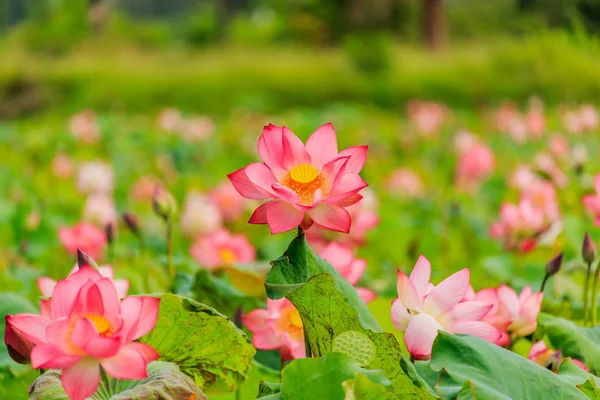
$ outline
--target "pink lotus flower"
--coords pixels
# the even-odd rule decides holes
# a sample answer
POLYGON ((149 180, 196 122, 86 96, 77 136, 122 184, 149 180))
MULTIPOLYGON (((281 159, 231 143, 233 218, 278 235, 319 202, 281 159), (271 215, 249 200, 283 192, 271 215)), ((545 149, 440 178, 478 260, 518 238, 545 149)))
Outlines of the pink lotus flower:
POLYGON ((597 174, 595 178, 595 193, 586 195, 582 197, 582 202, 585 208, 589 213, 593 215, 594 221, 595 226, 600 226, 600 174, 597 174))
POLYGON ((19 331, 13 328, 8 322, 11 316, 7 314, 5 317, 5 327, 4 340, 9 356, 16 362, 20 364, 26 364, 30 363, 31 352, 34 346, 32 342, 19 331))
POLYGON ((7 325, 35 345, 31 352, 32 368, 61 369, 61 378, 64 389, 71 400, 84 400, 93 394, 99 385, 100 375, 100 366, 111 376, 118 379, 142 379, 147 376, 146 365, 160 357, 150 346, 133 341, 152 331, 158 317, 159 298, 127 296, 122 302, 118 299, 117 292, 111 280, 103 277, 90 266, 84 266, 65 280, 61 280, 55 286, 50 300, 42 300, 41 314, 20 314, 7 317, 7 325))
POLYGON ((439 103, 413 100, 407 106, 407 114, 409 119, 416 127, 418 132, 424 136, 429 137, 433 135, 439 131, 441 127, 447 119, 449 115, 448 108, 439 103))
MULTIPOLYGON (((119 298, 125 298, 129 289, 130 284, 128 280, 124 279, 114 279, 114 272, 112 266, 108 265, 98 266, 98 271, 101 276, 110 280, 115 287, 119 298)), ((57 283, 54 279, 47 277, 41 277, 37 279, 38 288, 44 297, 51 297, 57 283)), ((74 274, 80 269, 76 263, 68 276, 70 276, 74 274)))
POLYGON ((135 181, 132 186, 130 191, 130 195, 135 201, 151 203, 153 197, 155 188, 157 186, 163 186, 158 178, 151 176, 142 176, 135 181))
POLYGON ((221 214, 216 206, 212 203, 208 197, 197 191, 189 191, 186 196, 181 217, 181 228, 184 235, 189 238, 194 238, 201 234, 207 234, 215 231, 221 228, 222 224, 221 214))
POLYGON ((510 342, 510 338, 506 331, 511 322, 505 316, 497 314, 501 306, 501 302, 498 296, 496 288, 485 288, 476 293, 473 291, 472 287, 469 287, 466 294, 462 301, 477 301, 493 305, 488 312, 480 320, 489 324, 495 327, 500 332, 501 336, 495 343, 500 346, 507 346, 510 342))
POLYGON ((518 297, 516 293, 513 289, 506 285, 502 285, 497 290, 497 294, 500 301, 500 306, 498 310, 497 315, 511 322, 506 331, 513 337, 526 336, 534 332, 537 326, 537 317, 540 311, 543 298, 543 292, 532 293, 530 286, 525 287, 518 297))
POLYGON ((402 167, 395 170, 390 174, 386 181, 386 189, 393 197, 402 198, 416 198, 421 196, 424 192, 424 185, 419 175, 411 169, 402 167))
POLYGON ((365 244, 367 233, 378 226, 380 222, 380 218, 377 212, 378 203, 374 193, 369 188, 365 188, 359 194, 364 197, 361 202, 352 205, 346 208, 352 219, 352 224, 350 230, 349 235, 344 242, 351 242, 348 244, 356 244, 360 245, 365 244))
POLYGON ((509 180, 510 186, 518 189, 522 191, 526 190, 535 180, 540 179, 531 167, 527 165, 521 164, 516 167, 511 174, 509 180))
POLYGON ((404 332, 404 340, 408 350, 416 359, 425 360, 430 358, 433 343, 440 330, 452 333, 459 333, 475 335, 491 342, 496 342, 501 336, 500 332, 490 324, 480 321, 488 312, 492 308, 492 304, 476 301, 462 301, 468 289, 470 274, 469 269, 464 269, 447 278, 436 286, 430 284, 431 265, 425 257, 420 256, 410 276, 406 276, 402 271, 398 271, 398 297, 392 304, 391 314, 393 322, 396 328, 404 332))
MULTIPOLYGON (((555 351, 548 348, 543 340, 541 340, 535 343, 534 343, 529 352, 528 357, 530 360, 544 367, 548 367, 549 362, 553 358, 557 358, 557 361, 560 362, 564 359, 561 351, 555 351)), ((573 363, 585 371, 589 371, 589 368, 581 361, 576 359, 572 359, 573 363)))
MULTIPOLYGON (((354 286, 359 282, 366 269, 366 260, 362 259, 356 259, 350 247, 346 245, 334 242, 330 242, 319 254, 322 258, 326 260, 348 281, 354 286)), ((368 303, 376 298, 377 296, 374 292, 367 288, 356 288, 357 292, 365 303, 368 303)))
POLYGON ((247 202, 237 191, 230 181, 224 181, 208 193, 208 197, 211 203, 217 207, 221 216, 224 221, 232 222, 238 219, 244 212, 247 202))
POLYGON ((79 113, 72 116, 69 121, 69 129, 74 137, 78 140, 84 143, 91 144, 96 143, 100 138, 100 132, 94 111, 90 110, 84 110, 79 113))
POLYGON ((563 172, 561 168, 556 162, 549 154, 544 153, 540 153, 536 155, 536 164, 539 170, 548 176, 556 186, 560 188, 564 188, 568 183, 568 179, 567 175, 563 172))
POLYGON ((345 208, 358 202, 362 197, 357 193, 368 185, 358 174, 366 161, 367 146, 351 147, 338 153, 336 134, 332 124, 325 124, 317 129, 308 139, 305 146, 288 128, 271 125, 264 128, 258 143, 258 151, 264 163, 254 163, 229 175, 230 180, 241 195, 251 199, 270 200, 255 210, 249 222, 257 224, 268 224, 272 234, 290 230, 299 226, 308 229, 314 223, 323 228, 346 233, 350 232, 351 216, 345 208))
POLYGON ((58 231, 59 240, 65 249, 74 256, 77 256, 77 250, 80 249, 95 259, 102 258, 103 250, 107 243, 104 231, 89 223, 83 222, 70 227, 60 227, 58 231))
POLYGON ((485 143, 477 142, 472 144, 461 152, 456 170, 457 178, 457 184, 462 188, 468 191, 476 189, 482 181, 489 177, 493 172, 495 165, 495 158, 491 149, 485 143))
POLYGON ((112 193, 114 186, 114 174, 111 166, 101 161, 93 161, 81 165, 78 171, 77 180, 77 189, 83 194, 108 193, 112 193))
POLYGON ((170 133, 174 133, 180 129, 183 122, 182 114, 178 109, 172 108, 166 108, 159 113, 157 119, 159 127, 163 130, 170 133))
POLYGON ((210 270, 213 270, 219 267, 228 266, 236 264, 251 263, 255 261, 256 256, 256 252, 254 248, 249 242, 245 235, 241 234, 232 234, 225 229, 221 229, 213 233, 199 236, 192 246, 190 251, 195 260, 202 266, 210 270))
POLYGON ((549 142, 549 149, 552 154, 558 159, 563 159, 567 157, 569 153, 570 149, 569 143, 566 136, 556 133, 550 137, 549 142))
POLYGON ((72 160, 68 156, 64 154, 57 154, 52 161, 52 171, 54 175, 58 178, 63 179, 67 179, 72 177, 74 173, 74 168, 72 160))
POLYGON ((544 213, 546 223, 551 224, 561 219, 561 216, 559 208, 557 194, 554 186, 550 182, 538 179, 530 183, 530 185, 522 191, 521 197, 523 201, 529 202, 532 206, 544 213))
POLYGON ((194 117, 183 122, 183 125, 180 132, 181 136, 185 141, 189 142, 207 139, 214 134, 216 128, 214 122, 208 117, 199 116, 201 117, 194 117))
POLYGON ((258 349, 267 350, 272 350, 279 349, 282 359, 287 360, 305 357, 304 336, 302 320, 298 312, 287 299, 283 298, 278 300, 273 300, 267 299, 267 309, 257 309, 250 312, 242 317, 243 322, 253 334, 252 341, 253 345, 258 349))
POLYGON ((100 227, 104 227, 110 224, 117 226, 118 216, 114 202, 114 200, 111 196, 104 194, 96 194, 88 196, 84 206, 82 220, 92 223, 100 227))

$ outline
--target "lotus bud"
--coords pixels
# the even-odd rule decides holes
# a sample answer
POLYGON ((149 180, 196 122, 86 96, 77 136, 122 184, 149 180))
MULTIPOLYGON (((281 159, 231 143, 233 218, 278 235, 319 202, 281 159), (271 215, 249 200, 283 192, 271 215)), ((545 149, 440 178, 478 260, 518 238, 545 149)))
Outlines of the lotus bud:
POLYGON ((546 368, 552 371, 558 371, 559 368, 562 360, 562 350, 558 350, 548 358, 545 364, 546 368))
POLYGON ((82 266, 88 265, 97 270, 99 269, 98 265, 94 259, 86 253, 84 252, 80 249, 78 249, 77 252, 77 263, 79 268, 84 267, 82 266))
POLYGON ((156 185, 154 191, 152 203, 155 213, 162 218, 166 220, 173 216, 175 213, 177 208, 175 200, 171 194, 159 185, 156 185))
POLYGON ((115 234, 115 227, 114 222, 110 222, 105 225, 105 233, 108 244, 112 244, 113 240, 114 242, 115 234))
POLYGON ((30 355, 33 348, 34 344, 23 336, 19 331, 13 328, 9 322, 11 316, 7 314, 5 317, 5 331, 4 340, 9 356, 16 362, 20 364, 28 364, 30 361, 30 355))
POLYGON ((591 264, 596 258, 596 247, 588 232, 586 232, 584 238, 582 246, 582 256, 585 262, 589 264, 591 264))
POLYGON ((139 236, 141 232, 139 227, 138 220, 136 216, 130 213, 125 212, 122 214, 122 218, 125 224, 128 228, 134 235, 139 236))
POLYGON ((561 252, 550 260, 546 265, 545 271, 548 276, 551 276, 557 273, 560 269, 562 264, 563 254, 562 252, 561 252))

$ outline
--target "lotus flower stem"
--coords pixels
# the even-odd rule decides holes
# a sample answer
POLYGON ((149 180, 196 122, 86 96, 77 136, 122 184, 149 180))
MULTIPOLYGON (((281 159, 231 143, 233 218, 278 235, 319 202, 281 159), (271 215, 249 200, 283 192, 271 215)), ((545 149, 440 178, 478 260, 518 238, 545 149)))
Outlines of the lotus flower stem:
POLYGON ((546 274, 543 279, 540 289, 540 292, 544 292, 545 286, 550 276, 549 274, 546 274))
POLYGON ((168 272, 173 284, 175 283, 176 273, 173 262, 173 258, 172 235, 172 222, 170 217, 166 221, 166 234, 167 254, 168 272))
POLYGON ((598 283, 600 272, 600 264, 598 264, 595 271, 593 284, 592 287, 592 302, 591 306, 592 318, 592 326, 596 326, 597 322, 597 305, 598 283))
MULTIPOLYGON (((586 275, 584 283, 583 299, 584 303, 584 326, 587 326, 589 320, 589 316, 590 312, 588 305, 589 305, 588 300, 589 284, 591 273, 592 264, 591 262, 587 262, 587 268, 586 275)), ((594 297, 593 293, 592 295, 592 299, 594 297)))

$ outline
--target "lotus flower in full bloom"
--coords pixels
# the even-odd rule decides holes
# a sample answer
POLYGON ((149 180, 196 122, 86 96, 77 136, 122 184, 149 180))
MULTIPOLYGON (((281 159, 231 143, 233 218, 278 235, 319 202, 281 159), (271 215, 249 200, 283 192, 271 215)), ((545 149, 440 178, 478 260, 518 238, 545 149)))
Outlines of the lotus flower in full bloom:
POLYGON ((595 193, 586 195, 582 197, 582 202, 585 208, 594 218, 594 222, 595 226, 600 226, 600 174, 597 174, 595 178, 595 193))
POLYGON ((367 146, 357 146, 348 148, 338 153, 336 134, 332 124, 325 124, 317 129, 307 140, 306 145, 286 127, 271 125, 265 127, 258 142, 258 151, 264 163, 251 163, 244 168, 229 174, 230 180, 241 195, 249 199, 269 200, 256 209, 250 219, 250 223, 267 224, 273 234, 290 230, 299 226, 307 230, 314 223, 326 229, 347 233, 350 231, 351 217, 346 208, 363 198, 357 193, 368 185, 358 174, 366 161, 367 146))
MULTIPOLYGON (((366 260, 362 259, 356 259, 350 247, 346 245, 335 242, 331 242, 320 252, 320 256, 326 260, 348 281, 354 286, 359 282, 366 269, 366 260)), ((356 290, 364 302, 368 303, 376 298, 377 296, 374 292, 367 288, 358 287, 356 290)))
MULTIPOLYGON (((119 298, 125 298, 129 289, 130 284, 128 280, 124 279, 114 279, 114 269, 109 265, 98 266, 98 273, 104 278, 111 280, 117 292, 119 298)), ((54 279, 47 277, 41 277, 36 280, 41 293, 45 297, 51 297, 54 289, 57 283, 54 279)), ((70 276, 76 273, 79 269, 77 263, 68 275, 70 276)))
POLYGON ((492 304, 476 301, 462 301, 469 287, 470 274, 469 269, 464 269, 454 274, 435 286, 429 282, 431 271, 431 264, 425 257, 420 256, 410 276, 406 276, 402 271, 398 271, 398 280, 397 287, 399 296, 392 304, 391 314, 393 323, 397 329, 404 332, 404 340, 408 350, 415 359, 425 360, 431 357, 432 345, 440 330, 455 333, 469 334, 480 337, 493 343, 500 339, 501 333, 493 326, 481 320, 488 312, 492 308, 492 304))
MULTIPOLYGON (((552 367, 551 363, 553 359, 556 359, 556 363, 555 367, 558 367, 563 358, 562 356, 562 352, 549 349, 543 340, 541 340, 533 344, 528 354, 528 358, 532 361, 544 367, 552 367)), ((573 363, 585 371, 589 371, 589 368, 581 361, 576 359, 572 359, 573 363)), ((554 370, 558 368, 552 368, 554 370)))
POLYGON ((305 357, 304 334, 302 320, 297 310, 289 300, 284 298, 277 300, 273 300, 267 299, 267 309, 257 309, 250 312, 242 317, 243 322, 253 334, 252 341, 253 345, 258 349, 267 350, 272 350, 279 349, 282 359, 287 360, 305 357))
POLYGON ((200 235, 191 247, 190 251, 195 260, 202 266, 210 270, 220 267, 233 265, 237 263, 250 263, 255 261, 256 255, 256 250, 250 243, 245 235, 241 234, 232 234, 224 228, 210 234, 200 235))
POLYGON ((71 254, 76 256, 79 249, 90 255, 93 259, 101 258, 103 250, 107 243, 106 237, 104 231, 89 223, 83 222, 70 227, 60 227, 58 231, 59 240, 65 249, 71 254))
POLYGON ((157 321, 159 302, 159 298, 130 296, 120 302, 113 282, 88 265, 84 265, 77 271, 55 285, 51 300, 42 300, 41 315, 28 314, 7 315, 7 327, 33 345, 30 356, 32 367, 46 369, 61 369, 61 379, 64 389, 71 400, 84 400, 96 392, 100 379, 100 366, 112 377, 119 379, 144 379, 147 375, 146 365, 160 357, 152 347, 135 341, 152 330, 157 321))

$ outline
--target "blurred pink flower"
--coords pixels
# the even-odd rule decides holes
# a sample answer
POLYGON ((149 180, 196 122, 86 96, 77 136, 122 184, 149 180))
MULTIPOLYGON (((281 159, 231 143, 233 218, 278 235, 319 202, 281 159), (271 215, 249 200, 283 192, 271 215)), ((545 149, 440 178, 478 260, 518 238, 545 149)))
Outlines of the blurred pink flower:
POLYGON ((595 107, 589 104, 585 104, 576 109, 570 109, 565 106, 562 107, 560 112, 562 122, 567 131, 573 134, 578 135, 586 131, 592 131, 598 128, 599 122, 599 118, 598 113, 595 107))
POLYGON ((69 120, 69 129, 72 135, 79 141, 84 143, 91 144, 98 142, 101 135, 94 111, 90 110, 84 110, 74 115, 69 120))
POLYGON ((101 161, 94 161, 90 162, 84 163, 79 167, 77 178, 77 189, 83 194, 110 193, 113 191, 114 185, 114 174, 110 165, 101 161))
POLYGON ((533 182, 539 178, 535 172, 527 165, 521 164, 516 167, 511 174, 509 181, 510 185, 522 191, 527 189, 533 182))
POLYGON ((155 188, 157 185, 161 186, 160 179, 150 175, 146 175, 139 178, 134 182, 131 188, 130 194, 135 201, 151 203, 155 188))
POLYGON ((189 142, 208 139, 210 137, 214 134, 216 128, 214 122, 208 117, 193 117, 189 119, 184 121, 181 131, 181 135, 183 139, 189 142))
POLYGON ((580 107, 579 112, 580 123, 583 129, 588 131, 592 131, 598 128, 599 123, 600 119, 597 109, 593 105, 589 104, 585 104, 580 107))
MULTIPOLYGON (((548 348, 543 340, 540 340, 532 345, 528 355, 528 359, 544 367, 548 367, 548 362, 550 358, 558 353, 559 359, 562 360, 562 354, 554 350, 548 348)), ((585 371, 589 371, 589 367, 588 369, 582 361, 576 359, 572 359, 573 363, 585 371)))
POLYGON ((221 215, 218 208, 208 199, 208 197, 197 191, 191 191, 186 194, 183 210, 181 216, 181 229, 184 235, 189 238, 194 238, 199 235, 214 232, 219 229, 222 225, 221 215))
POLYGON ((542 102, 539 98, 532 98, 530 101, 529 108, 527 112, 524 117, 527 128, 528 133, 537 138, 541 137, 544 132, 546 128, 546 121, 544 111, 544 106, 542 102))
MULTIPOLYGON (((125 298, 129 289, 130 284, 128 280, 124 279, 114 279, 114 272, 112 266, 108 265, 104 265, 98 267, 98 272, 102 277, 110 280, 114 285, 119 298, 125 298)), ((41 277, 37 279, 37 284, 43 297, 51 297, 57 283, 54 279, 47 277, 41 277)), ((75 274, 80 269, 76 263, 68 276, 75 274)))
POLYGON ((520 120, 520 114, 515 103, 514 102, 504 101, 500 106, 493 114, 493 121, 496 128, 500 131, 504 132, 508 131, 511 125, 516 120, 520 120))
POLYGON ((228 181, 224 181, 208 193, 208 197, 211 203, 217 207, 223 220, 230 222, 236 221, 244 213, 247 202, 245 198, 241 196, 232 184, 228 181))
POLYGON ((498 299, 500 300, 500 305, 497 314, 505 319, 510 321, 510 325, 507 327, 507 331, 512 337, 526 336, 534 332, 537 326, 537 318, 540 311, 543 298, 543 292, 532 293, 530 286, 525 287, 518 297, 516 293, 513 289, 506 285, 501 285, 497 290, 498 299))
POLYGON ((58 178, 63 179, 68 179, 72 177, 74 173, 74 168, 73 164, 71 160, 67 155, 63 154, 58 154, 53 158, 52 165, 52 171, 54 175, 58 178))
POLYGON ((386 188, 390 195, 400 198, 413 198, 420 197, 424 192, 424 185, 419 175, 414 171, 408 168, 401 167, 394 170, 389 176, 386 181, 386 188))
POLYGON ((492 307, 493 305, 477 301, 462 301, 468 289, 470 276, 469 269, 464 269, 447 278, 436 286, 430 284, 431 265, 425 257, 420 256, 410 276, 406 276, 402 271, 398 271, 398 297, 392 304, 391 314, 393 323, 397 329, 404 332, 404 340, 408 350, 416 359, 425 360, 430 358, 433 343, 439 330, 455 333, 471 334, 495 343, 501 336, 500 332, 494 327, 487 323, 480 321, 492 307))
POLYGON ((242 234, 232 234, 225 229, 221 229, 212 233, 200 235, 190 248, 190 251, 195 260, 206 269, 213 270, 220 267, 254 262, 256 258, 256 252, 253 246, 249 242, 246 236, 242 234))
POLYGON ((561 168, 556 162, 549 154, 543 153, 538 153, 536 156, 536 164, 539 170, 546 174, 554 183, 557 187, 562 188, 566 186, 568 182, 568 178, 561 168))
MULTIPOLYGON (((366 260, 362 259, 356 259, 351 248, 346 245, 334 242, 330 242, 324 249, 319 252, 319 255, 326 260, 347 280, 354 286, 359 282, 366 269, 366 260)), ((357 288, 357 291, 365 303, 367 303, 373 300, 378 296, 368 288, 357 288)))
POLYGON ((449 114, 448 108, 442 104, 434 102, 411 100, 407 106, 407 115, 409 119, 415 126, 418 132, 424 136, 431 136, 437 133, 448 118, 449 114))
POLYGON ((283 298, 278 300, 273 300, 267 299, 267 309, 257 309, 250 312, 242 317, 243 322, 253 334, 252 341, 253 345, 258 349, 265 350, 272 350, 279 349, 281 356, 284 360, 288 360, 305 357, 303 325, 300 315, 293 305, 287 299, 283 298))
POLYGON ((570 148, 567 138, 563 135, 556 133, 550 137, 549 142, 549 149, 552 154, 558 159, 562 159, 566 158, 569 154, 570 148))
POLYGON ((109 224, 117 225, 118 220, 118 216, 112 196, 104 194, 91 194, 86 200, 83 212, 83 220, 94 224, 103 228, 109 224))
POLYGON ((357 193, 368 185, 358 174, 366 161, 367 146, 351 147, 338 153, 336 134, 332 124, 325 124, 317 129, 307 140, 306 145, 286 127, 271 125, 264 128, 258 143, 258 151, 264 163, 253 163, 244 168, 229 174, 229 178, 240 194, 249 199, 270 200, 256 209, 249 222, 268 225, 272 234, 281 233, 300 226, 307 230, 314 223, 326 229, 348 233, 351 225, 351 216, 345 208, 357 202, 363 197, 357 193))
POLYGON ((528 187, 523 190, 521 194, 522 201, 528 202, 534 207, 544 213, 546 224, 551 224, 557 221, 561 218, 559 207, 558 199, 555 187, 550 182, 539 179, 537 179, 530 183, 528 187))
POLYGON ((595 188, 595 193, 591 194, 584 195, 582 198, 582 202, 585 208, 594 218, 594 222, 595 226, 600 226, 600 174, 596 174, 594 182, 595 188))
POLYGON ((476 142, 462 152, 458 161, 457 170, 457 184, 465 190, 469 191, 477 188, 481 182, 489 177, 493 172, 495 165, 495 158, 491 149, 484 143, 480 142, 476 142))
POLYGON ((183 120, 182 114, 178 109, 174 108, 166 108, 159 113, 157 119, 159 128, 165 131, 170 133, 174 133, 180 130, 182 126, 183 120))
POLYGON ((513 250, 523 252, 527 252, 535 248, 537 236, 546 228, 545 221, 545 216, 543 210, 537 208, 532 205, 530 201, 521 200, 518 204, 502 203, 500 210, 500 219, 492 224, 489 231, 490 237, 498 239, 503 239, 505 248, 509 250, 513 250))
POLYGON ((42 300, 43 304, 40 315, 30 314, 20 314, 7 317, 7 324, 34 344, 31 354, 32 367, 36 369, 60 369, 63 387, 71 400, 84 400, 96 392, 100 379, 100 365, 109 376, 119 379, 142 379, 147 377, 147 364, 159 358, 158 353, 150 346, 135 341, 152 330, 158 318, 159 298, 130 296, 121 301, 111 280, 103 277, 90 266, 84 266, 65 280, 59 281, 55 286, 50 300, 42 300))
POLYGON ((95 259, 99 259, 102 257, 104 248, 107 243, 104 231, 89 223, 83 222, 70 227, 60 227, 58 230, 59 239, 64 248, 70 253, 75 256, 77 256, 77 250, 80 249, 95 259))

